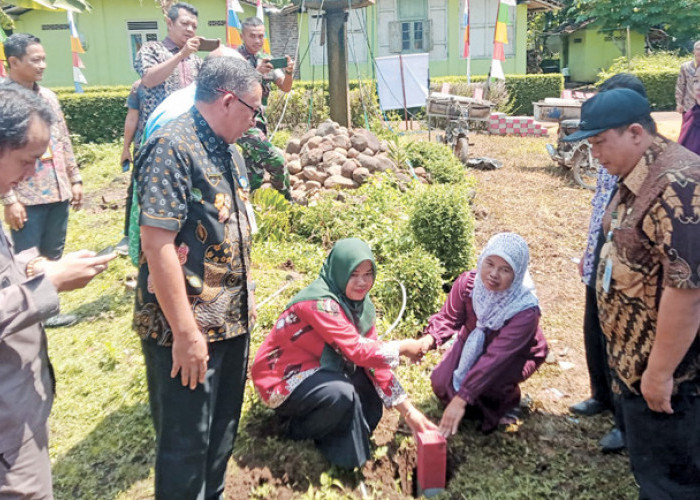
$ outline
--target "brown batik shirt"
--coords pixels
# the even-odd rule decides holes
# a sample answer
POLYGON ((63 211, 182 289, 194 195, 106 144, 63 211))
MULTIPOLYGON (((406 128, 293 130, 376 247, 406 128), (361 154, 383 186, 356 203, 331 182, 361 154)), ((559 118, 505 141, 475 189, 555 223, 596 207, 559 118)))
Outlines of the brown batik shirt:
MULTIPOLYGON (((608 206, 603 222, 603 229, 607 235, 612 228, 612 235, 602 248, 596 284, 601 326, 608 342, 609 361, 619 380, 633 393, 640 394, 640 383, 655 339, 659 304, 665 287, 690 289, 700 288, 700 163, 700 157, 675 143, 658 136, 635 167, 619 184, 619 189, 608 206), (609 258, 613 266, 608 291, 604 290, 606 262, 609 258)), ((674 374, 674 394, 682 382, 689 382, 693 393, 700 393, 700 340, 697 336, 674 374)), ((624 388, 617 386, 614 391, 621 392, 624 388)))
MULTIPOLYGON (((140 225, 165 229, 176 233, 175 244, 189 299, 196 322, 210 342, 227 339, 248 332, 247 277, 250 267, 250 230, 242 198, 246 195, 238 188, 237 171, 226 143, 214 133, 200 113, 195 107, 155 132, 141 149, 137 162, 139 202, 141 208, 140 225)), ((155 295, 147 262, 142 254, 139 269, 133 325, 142 339, 151 339, 163 345, 172 345, 172 332, 155 295)))

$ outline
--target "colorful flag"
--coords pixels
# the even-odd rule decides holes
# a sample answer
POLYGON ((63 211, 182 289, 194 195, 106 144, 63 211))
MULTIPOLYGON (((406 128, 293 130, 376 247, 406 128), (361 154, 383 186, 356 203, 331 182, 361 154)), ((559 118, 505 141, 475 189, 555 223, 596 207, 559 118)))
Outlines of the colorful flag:
POLYGON ((236 12, 242 12, 243 10, 237 0, 227 0, 227 17, 226 40, 226 44, 230 47, 235 48, 243 44, 241 36, 242 28, 240 21, 236 12))
POLYGON ((501 62, 505 61, 505 57, 504 44, 508 44, 507 28, 509 20, 509 6, 516 6, 515 0, 500 0, 497 15, 494 37, 494 44, 491 68, 490 77, 505 80, 501 62))
POLYGON ((4 43, 7 37, 0 26, 0 77, 7 77, 5 66, 6 57, 4 50, 4 43))
POLYGON ((464 0, 464 7, 462 19, 462 24, 464 28, 463 51, 462 57, 465 58, 469 56, 469 0, 464 0))
POLYGON ((73 76, 74 84, 76 93, 84 93, 82 85, 88 83, 81 70, 85 67, 78 54, 85 52, 80 41, 73 17, 73 13, 71 11, 67 11, 68 22, 70 31, 71 49, 72 54, 73 76))
MULTIPOLYGON (((257 0, 256 17, 260 19, 264 24, 264 14, 262 4, 262 0, 257 0)), ((271 54, 269 41, 267 36, 265 32, 264 39, 263 52, 266 54, 271 54)))

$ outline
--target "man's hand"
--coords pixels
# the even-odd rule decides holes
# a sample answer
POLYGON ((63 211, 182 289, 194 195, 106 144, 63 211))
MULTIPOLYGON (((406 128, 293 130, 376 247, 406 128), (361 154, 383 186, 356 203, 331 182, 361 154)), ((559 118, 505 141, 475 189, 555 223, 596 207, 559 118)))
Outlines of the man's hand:
POLYGON ((178 335, 173 335, 172 356, 172 363, 171 378, 175 378, 179 371, 182 385, 194 390, 198 383, 204 383, 207 370, 207 364, 209 359, 208 350, 208 345, 202 333, 196 330, 178 335))
POLYGON ((643 372, 641 383, 641 392, 648 406, 652 411, 673 414, 673 410, 671 406, 671 398, 673 387, 673 376, 662 376, 654 373, 648 369, 643 372))
POLYGON ((455 396, 443 412, 443 415, 439 424, 439 431, 443 436, 447 438, 457 433, 459 425, 465 413, 466 402, 460 396, 455 396))
POLYGON ((179 53, 181 54, 183 60, 188 58, 191 54, 196 53, 199 49, 200 44, 201 40, 201 37, 195 36, 196 37, 189 38, 183 47, 181 48, 179 53))
POLYGON ((78 182, 79 183, 73 183, 71 187, 72 194, 72 198, 71 205, 74 210, 78 210, 82 207, 83 195, 83 188, 82 183, 78 182))
POLYGON ((131 148, 127 145, 125 143, 120 160, 120 165, 124 163, 127 159, 130 163, 133 163, 133 157, 131 152, 131 148))
POLYGON ((582 279, 583 275, 583 269, 584 263, 585 255, 586 254, 582 255, 577 265, 578 269, 579 275, 582 279))
POLYGON ((286 55, 287 63, 287 65, 285 69, 285 73, 290 76, 293 75, 294 70, 295 66, 295 61, 288 55, 286 55))
POLYGON ((270 64, 270 59, 260 59, 256 68, 257 71, 263 75, 265 75, 269 73, 273 68, 271 62, 270 64))
POLYGON ((18 231, 22 229, 27 220, 27 216, 25 206, 21 202, 17 202, 10 205, 6 205, 4 208, 4 216, 5 220, 9 225, 12 230, 18 231))
POLYGON ((42 263, 41 267, 37 267, 35 271, 43 271, 58 291, 68 291, 84 287, 93 278, 108 268, 108 262, 116 257, 115 253, 102 256, 95 256, 95 253, 87 250, 81 250, 66 255, 58 261, 46 261, 42 263))

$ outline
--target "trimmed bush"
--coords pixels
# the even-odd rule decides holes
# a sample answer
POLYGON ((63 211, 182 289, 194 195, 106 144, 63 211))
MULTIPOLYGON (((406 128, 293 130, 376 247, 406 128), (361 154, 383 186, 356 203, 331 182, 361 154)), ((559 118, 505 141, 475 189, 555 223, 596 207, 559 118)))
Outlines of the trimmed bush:
MULTIPOLYGON (((531 115, 533 111, 532 103, 548 97, 559 97, 563 88, 564 80, 562 74, 532 74, 530 75, 506 75, 505 86, 510 98, 508 105, 510 113, 518 115, 531 115)), ((466 76, 446 76, 431 79, 431 90, 438 92, 443 83, 458 84, 454 87, 458 92, 460 84, 466 84, 466 76)), ((484 82, 488 77, 482 75, 470 77, 473 83, 484 82)), ((469 96, 473 95, 473 89, 471 89, 469 96)))
POLYGON ((473 261, 474 247, 474 217, 469 203, 473 192, 469 187, 461 186, 437 185, 419 195, 415 202, 414 209, 409 221, 410 228, 416 240, 420 245, 439 259, 444 266, 446 271, 444 278, 450 281, 469 268, 473 261))
POLYGON ((412 248, 385 254, 378 262, 378 274, 375 286, 371 294, 380 310, 388 322, 393 322, 398 315, 402 301, 400 286, 395 280, 401 282, 405 286, 407 299, 406 309, 402 321, 412 322, 418 325, 423 324, 429 317, 440 309, 444 296, 442 290, 442 276, 445 270, 436 257, 418 245, 412 248))
POLYGON ((125 106, 128 91, 116 91, 95 92, 82 94, 57 94, 70 132, 79 135, 83 142, 112 142, 122 137, 124 122, 127 110, 125 106))
POLYGON ((409 142, 405 148, 405 152, 408 160, 414 168, 422 167, 431 174, 431 179, 435 182, 441 184, 454 184, 466 182, 467 177, 464 165, 454 156, 450 147, 441 143, 422 141, 409 142))

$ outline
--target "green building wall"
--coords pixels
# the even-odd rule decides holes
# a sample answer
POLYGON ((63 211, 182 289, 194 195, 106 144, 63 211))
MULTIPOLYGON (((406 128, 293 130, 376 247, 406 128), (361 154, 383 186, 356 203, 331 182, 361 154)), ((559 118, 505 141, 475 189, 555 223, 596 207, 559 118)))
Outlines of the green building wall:
MULTIPOLYGON (((429 61, 430 76, 466 75, 467 69, 467 61, 461 57, 462 49, 462 40, 460 36, 460 21, 462 16, 459 0, 448 0, 447 18, 453 21, 453 25, 448 27, 448 59, 440 61, 429 61)), ((527 8, 525 4, 517 5, 516 16, 515 39, 509 42, 515 44, 515 56, 502 63, 504 74, 525 74, 527 62, 526 53, 527 29, 527 8)), ((378 42, 376 6, 369 6, 367 10, 366 24, 368 37, 372 53, 376 55, 378 42)), ((311 65, 311 58, 308 54, 300 65, 300 76, 302 80, 322 80, 324 73, 324 68, 320 65, 311 65)), ((368 62, 356 64, 348 62, 348 73, 350 78, 360 78, 370 78, 374 76, 372 63, 368 62)), ((309 16, 303 14, 300 18, 300 58, 304 55, 305 49, 309 43, 309 16)), ((471 75, 488 75, 492 59, 471 59, 471 75)), ((326 67, 325 78, 328 79, 326 67)), ((368 53, 368 59, 372 57, 368 53)))
MULTIPOLYGON (((599 31, 594 27, 587 27, 586 29, 576 32, 568 36, 568 64, 570 79, 577 82, 595 82, 600 71, 609 67, 615 59, 626 55, 626 34, 625 30, 605 31, 599 31), (605 39, 611 35, 620 40, 616 43, 605 39)), ((645 49, 645 40, 642 34, 632 31, 630 37, 631 56, 643 54, 645 49)))
MULTIPOLYGON (((74 16, 79 33, 85 42, 85 54, 80 54, 85 67, 83 72, 89 85, 107 85, 130 84, 139 77, 131 65, 131 50, 126 21, 158 21, 159 40, 166 36, 166 23, 161 11, 152 0, 91 0, 93 12, 74 16)), ((28 32, 40 38, 47 54, 47 67, 42 84, 49 87, 73 85, 69 30, 42 30, 43 25, 67 24, 66 13, 34 10, 21 15, 15 22, 15 32, 28 32)), ((197 33, 204 37, 225 39, 225 26, 209 26, 208 21, 226 19, 226 4, 223 0, 217 1, 200 2, 190 1, 199 11, 199 23, 197 33)), ((242 19, 255 14, 255 7, 243 5, 245 12, 239 15, 242 19)))
MULTIPOLYGON (((93 12, 75 16, 78 31, 84 39, 86 53, 81 55, 85 68, 83 72, 89 85, 106 85, 131 84, 138 76, 131 66, 131 51, 127 28, 127 21, 157 21, 160 40, 166 35, 166 24, 160 9, 150 0, 92 0, 93 12)), ((28 32, 40 37, 47 54, 47 69, 44 76, 43 84, 49 87, 73 85, 69 31, 64 29, 58 30, 44 30, 41 26, 67 24, 66 13, 33 10, 22 15, 16 21, 16 32, 28 32)), ((430 76, 466 75, 466 60, 461 58, 461 40, 459 34, 460 0, 449 0, 447 18, 454 21, 454 26, 448 26, 448 60, 430 62, 430 76)), ((210 26, 209 21, 225 21, 225 0, 189 1, 199 9, 199 21, 198 34, 207 37, 225 39, 225 26, 210 26)), ((505 74, 524 74, 526 70, 527 7, 522 4, 517 7, 515 39, 515 57, 507 59, 503 64, 505 74)), ((300 67, 300 79, 321 81, 325 69, 319 65, 312 68, 308 54, 300 67)), ((376 53, 377 41, 377 32, 375 7, 367 7, 367 30, 372 53, 376 53)), ((354 63, 349 64, 349 74, 351 78, 371 78, 374 74, 372 65, 369 61, 356 67, 354 63)), ((300 59, 309 43, 308 15, 299 15, 300 29, 300 59)), ((471 75, 487 75, 491 59, 471 59, 471 75)), ((255 15, 255 7, 245 4, 240 19, 255 15)))

